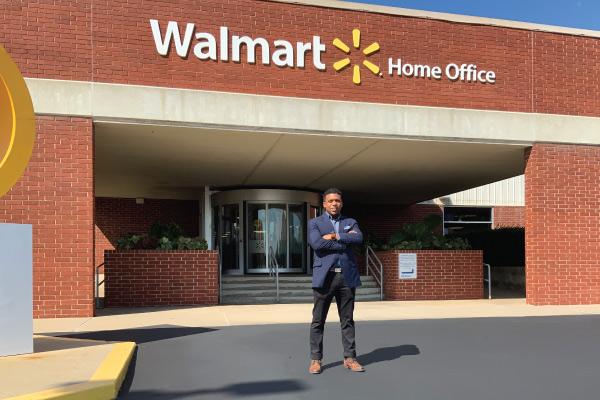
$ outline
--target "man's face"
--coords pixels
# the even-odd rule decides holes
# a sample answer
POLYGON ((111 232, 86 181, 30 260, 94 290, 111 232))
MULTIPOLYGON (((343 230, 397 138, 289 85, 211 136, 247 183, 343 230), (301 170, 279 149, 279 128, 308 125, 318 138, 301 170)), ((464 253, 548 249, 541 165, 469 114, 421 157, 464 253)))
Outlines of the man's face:
POLYGON ((326 195, 325 200, 323 203, 323 206, 328 213, 335 218, 339 215, 343 206, 343 203, 340 195, 331 193, 326 195))

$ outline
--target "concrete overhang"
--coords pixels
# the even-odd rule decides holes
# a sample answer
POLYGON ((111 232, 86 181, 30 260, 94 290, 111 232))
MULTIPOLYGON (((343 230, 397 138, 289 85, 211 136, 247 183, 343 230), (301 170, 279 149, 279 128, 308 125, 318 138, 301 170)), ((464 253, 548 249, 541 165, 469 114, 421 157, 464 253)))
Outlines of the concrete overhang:
POLYGON ((253 95, 153 87, 34 79, 27 79, 37 114, 79 116, 92 118, 95 126, 95 167, 96 197, 200 198, 203 188, 256 187, 283 187, 319 191, 330 186, 340 187, 351 200, 372 203, 413 203, 522 174, 524 170, 523 150, 535 142, 599 144, 600 118, 392 105, 253 95))

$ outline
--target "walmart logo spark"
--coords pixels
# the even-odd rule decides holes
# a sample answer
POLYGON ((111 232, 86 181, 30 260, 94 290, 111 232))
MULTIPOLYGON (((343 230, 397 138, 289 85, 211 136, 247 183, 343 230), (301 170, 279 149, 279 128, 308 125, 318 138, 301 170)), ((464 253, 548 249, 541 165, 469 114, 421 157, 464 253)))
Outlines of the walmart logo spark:
MULTIPOLYGON (((339 72, 351 64, 349 57, 333 63, 334 69, 339 72)), ((367 57, 375 53, 381 49, 377 42, 374 42, 366 48, 363 52, 367 57)), ((333 42, 334 46, 345 53, 350 55, 350 48, 343 42, 337 38, 333 42)), ((380 68, 367 60, 363 60, 363 65, 375 75, 380 75, 380 68)), ((361 34, 359 29, 353 29, 353 45, 356 49, 360 49, 361 34)), ((358 86, 361 82, 360 66, 355 64, 353 74, 353 82, 358 86)))

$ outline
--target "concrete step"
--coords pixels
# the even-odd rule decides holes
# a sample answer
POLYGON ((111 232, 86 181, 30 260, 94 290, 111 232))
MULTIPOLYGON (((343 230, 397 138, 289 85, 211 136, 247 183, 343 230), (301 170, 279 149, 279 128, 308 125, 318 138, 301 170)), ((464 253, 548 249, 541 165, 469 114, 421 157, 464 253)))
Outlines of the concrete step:
MULTIPOLYGON (((222 292, 233 290, 275 290, 276 286, 275 282, 253 283, 238 282, 234 283, 222 283, 222 292)), ((279 285, 280 290, 288 290, 292 289, 303 290, 310 290, 312 287, 312 282, 300 283, 280 282, 279 285)), ((379 289, 376 282, 372 281, 363 281, 361 288, 365 289, 370 288, 374 288, 379 289)))
MULTIPOLYGON (((227 276, 222 278, 221 297, 221 304, 272 304, 276 303, 276 286, 274 278, 267 276, 227 276)), ((285 276, 280 276, 279 284, 280 294, 280 303, 313 303, 312 286, 312 277, 308 276, 285 276)), ((372 276, 361 276, 362 286, 357 289, 356 300, 360 302, 365 301, 376 301, 380 300, 380 290, 372 276)))
MULTIPOLYGON (((236 296, 243 297, 253 297, 272 296, 278 292, 274 289, 270 290, 231 290, 221 291, 221 297, 232 297, 236 296)), ((281 287, 279 290, 279 297, 285 297, 306 296, 311 298, 313 297, 312 290, 281 290, 281 287)), ((374 295, 379 295, 379 288, 360 288, 360 290, 356 290, 357 296, 374 295)))
MULTIPOLYGON (((223 298, 221 304, 239 305, 250 304, 276 304, 276 296, 244 297, 240 297, 236 296, 236 297, 223 298)), ((280 304, 297 303, 304 303, 309 304, 313 303, 313 297, 307 297, 296 296, 290 297, 280 297, 280 304)), ((357 294, 356 302, 380 301, 380 298, 379 294, 374 295, 362 296, 357 294)), ((335 299, 334 301, 331 303, 335 303, 335 299)))

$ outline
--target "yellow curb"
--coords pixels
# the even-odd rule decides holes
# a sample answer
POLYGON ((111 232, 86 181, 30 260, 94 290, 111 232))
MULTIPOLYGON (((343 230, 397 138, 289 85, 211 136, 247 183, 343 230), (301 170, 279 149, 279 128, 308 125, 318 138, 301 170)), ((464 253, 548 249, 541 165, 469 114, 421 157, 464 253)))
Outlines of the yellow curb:
MULTIPOLYGON (((4 400, 44 400, 48 399, 57 400, 108 400, 115 399, 124 379, 136 347, 136 343, 132 342, 122 342, 116 344, 88 382, 76 384, 54 389, 8 398, 4 400)), ((83 340, 81 339, 75 339, 67 338, 70 340, 83 340)))

